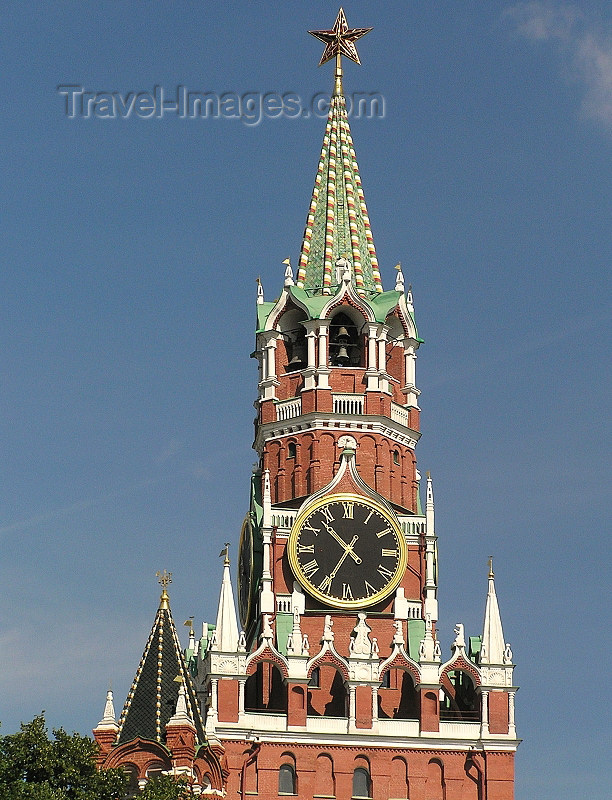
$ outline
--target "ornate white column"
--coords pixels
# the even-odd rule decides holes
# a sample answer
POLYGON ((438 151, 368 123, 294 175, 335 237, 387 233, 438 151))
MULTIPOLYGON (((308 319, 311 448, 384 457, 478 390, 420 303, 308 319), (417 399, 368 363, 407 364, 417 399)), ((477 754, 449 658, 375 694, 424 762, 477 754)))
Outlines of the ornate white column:
POLYGON ((308 390, 316 387, 315 375, 317 367, 317 328, 319 324, 319 320, 311 320, 301 323, 306 330, 307 348, 307 366, 303 372, 304 376, 304 389, 308 390))
POLYGON ((390 329, 387 325, 382 325, 379 329, 377 337, 378 349, 378 365, 379 385, 380 391, 388 393, 389 391, 389 384, 388 375, 386 367, 386 355, 387 335, 390 329))
POLYGON ((378 328, 378 324, 369 322, 367 329, 368 340, 367 345, 367 363, 366 376, 367 380, 366 391, 379 391, 379 380, 377 364, 377 349, 376 340, 378 328))
POLYGON ((515 716, 515 691, 510 691, 508 697, 509 724, 509 734, 516 737, 515 716))
POLYGON ((239 689, 238 702, 238 709, 239 717, 243 715, 245 711, 245 689, 246 679, 242 678, 238 680, 239 689))
POLYGON ((263 377, 260 383, 260 400, 264 400, 275 399, 276 395, 275 390, 279 383, 276 375, 275 356, 275 352, 277 345, 277 341, 280 334, 275 331, 268 331, 260 335, 263 339, 262 366, 262 371, 263 377))
POLYGON ((319 389, 329 389, 329 380, 328 378, 330 371, 328 364, 328 344, 329 320, 319 320, 318 337, 318 367, 317 372, 319 389))
POLYGON ((349 701, 348 718, 349 730, 354 730, 356 723, 356 690, 354 685, 349 685, 349 701))
POLYGON ((405 405, 418 408, 418 397, 420 393, 416 386, 416 350, 418 346, 418 342, 410 337, 405 337, 403 341, 404 348, 405 368, 405 386, 401 389, 405 396, 405 405))
POLYGON ((481 691, 481 736, 487 736, 489 733, 488 706, 489 691, 481 691))

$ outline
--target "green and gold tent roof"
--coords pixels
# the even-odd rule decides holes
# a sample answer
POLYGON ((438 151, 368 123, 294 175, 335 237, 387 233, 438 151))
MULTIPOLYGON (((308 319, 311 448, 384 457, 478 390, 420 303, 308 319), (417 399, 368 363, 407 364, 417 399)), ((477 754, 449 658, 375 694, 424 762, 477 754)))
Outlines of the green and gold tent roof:
POLYGON ((119 721, 118 745, 139 738, 161 742, 165 742, 165 727, 170 718, 174 715, 181 683, 185 685, 185 697, 188 713, 196 727, 198 743, 205 743, 204 730, 192 681, 185 662, 170 609, 167 586, 171 579, 169 574, 164 571, 159 580, 163 588, 156 617, 142 657, 119 721))
POLYGON ((298 287, 329 295, 335 282, 334 267, 337 258, 348 258, 352 265, 352 279, 357 291, 383 292, 377 258, 349 124, 342 84, 342 55, 360 64, 354 42, 372 29, 349 29, 344 13, 341 8, 332 30, 309 32, 327 44, 320 64, 336 57, 335 81, 315 183, 307 219, 300 256, 296 283, 298 287))

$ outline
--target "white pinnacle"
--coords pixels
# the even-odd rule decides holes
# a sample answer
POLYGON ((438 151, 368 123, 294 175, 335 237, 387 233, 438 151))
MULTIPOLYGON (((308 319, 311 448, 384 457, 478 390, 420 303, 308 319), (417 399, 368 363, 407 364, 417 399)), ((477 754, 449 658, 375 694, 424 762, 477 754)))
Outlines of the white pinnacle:
POLYGON ((506 663, 504 656, 506 650, 500 613, 495 588, 494 577, 491 558, 489 572, 487 597, 484 618, 481 652, 480 660, 481 664, 488 664, 501 665, 506 663))
POLYGON ((117 725, 113 700, 113 692, 109 689, 107 693, 103 717, 96 728, 117 728, 117 725))
POLYGON ((229 559, 226 554, 224 565, 224 569, 216 623, 216 640, 214 649, 223 652, 234 652, 237 650, 239 637, 237 617, 231 581, 229 559))

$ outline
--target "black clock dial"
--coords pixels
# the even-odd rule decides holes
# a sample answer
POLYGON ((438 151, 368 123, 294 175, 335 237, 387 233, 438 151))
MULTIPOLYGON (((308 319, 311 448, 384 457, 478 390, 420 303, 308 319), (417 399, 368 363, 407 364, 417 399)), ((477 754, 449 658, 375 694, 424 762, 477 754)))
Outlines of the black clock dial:
POLYGON ((404 538, 392 514, 381 506, 360 496, 344 494, 331 496, 297 518, 289 540, 289 560, 297 578, 311 595, 336 607, 353 608, 371 605, 384 598, 399 584, 405 568, 406 550, 404 538))

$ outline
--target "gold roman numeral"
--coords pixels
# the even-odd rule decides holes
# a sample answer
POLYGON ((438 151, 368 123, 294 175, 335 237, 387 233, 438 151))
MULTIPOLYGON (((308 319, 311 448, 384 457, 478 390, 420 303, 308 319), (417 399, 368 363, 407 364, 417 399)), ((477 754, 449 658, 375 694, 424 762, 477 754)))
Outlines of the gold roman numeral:
POLYGON ((366 581, 364 581, 365 587, 366 592, 368 597, 375 593, 376 591, 377 590, 366 581))
POLYGON ((318 589, 323 592, 328 592, 331 588, 332 580, 333 580, 331 576, 327 575, 319 585, 318 589))
POLYGON ((319 566, 315 558, 309 562, 303 565, 302 566, 302 570, 307 578, 311 578, 319 570, 319 566))
POLYGON ((392 532, 390 528, 386 528, 381 531, 376 533, 377 538, 380 538, 392 532))
POLYGON ((316 536, 317 536, 321 529, 319 528, 314 528, 311 523, 312 522, 308 521, 303 524, 302 530, 307 530, 311 532, 316 536))
POLYGON ((330 523, 334 521, 334 518, 329 508, 330 507, 325 506, 321 508, 320 507, 320 512, 324 518, 327 523, 330 523))
POLYGON ((393 572, 392 572, 385 567, 381 565, 378 565, 377 570, 382 577, 386 579, 388 579, 392 577, 393 576, 393 572))
POLYGON ((346 583, 343 583, 342 599, 345 600, 352 600, 354 599, 351 588, 350 584, 346 583))
POLYGON ((368 515, 364 521, 364 524, 367 524, 369 521, 374 512, 375 511, 371 510, 368 515))
POLYGON ((353 519, 354 518, 353 514, 354 510, 354 502, 342 502, 344 514, 343 513, 343 518, 353 519))
POLYGON ((382 548, 381 552, 381 556, 384 557, 397 557, 398 555, 398 550, 396 549, 392 549, 382 548))
MULTIPOLYGON (((314 544, 310 544, 308 545, 299 543, 298 548, 298 552, 301 553, 314 553, 314 544)), ((384 550, 383 553, 384 555, 384 550)))

